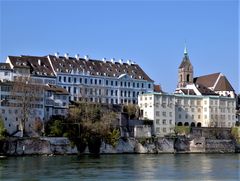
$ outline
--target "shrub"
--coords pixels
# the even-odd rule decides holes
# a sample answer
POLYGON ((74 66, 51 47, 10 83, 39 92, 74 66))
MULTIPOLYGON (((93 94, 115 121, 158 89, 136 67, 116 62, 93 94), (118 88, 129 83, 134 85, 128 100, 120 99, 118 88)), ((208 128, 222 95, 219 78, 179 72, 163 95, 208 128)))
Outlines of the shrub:
POLYGON ((176 133, 174 134, 180 135, 178 134, 182 135, 186 135, 190 133, 190 127, 188 126, 175 126, 174 132, 176 133))

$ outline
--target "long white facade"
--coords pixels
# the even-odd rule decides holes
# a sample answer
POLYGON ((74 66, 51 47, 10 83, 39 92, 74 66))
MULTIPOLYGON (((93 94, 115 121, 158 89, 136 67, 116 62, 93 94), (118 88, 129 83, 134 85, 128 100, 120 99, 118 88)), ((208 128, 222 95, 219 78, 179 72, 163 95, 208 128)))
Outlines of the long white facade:
POLYGON ((153 120, 154 128, 156 136, 162 136, 173 132, 175 125, 181 126, 216 127, 233 127, 236 122, 236 102, 234 98, 217 96, 200 96, 173 94, 149 93, 151 94, 144 94, 139 96, 139 103, 138 103, 141 112, 142 118, 153 120))

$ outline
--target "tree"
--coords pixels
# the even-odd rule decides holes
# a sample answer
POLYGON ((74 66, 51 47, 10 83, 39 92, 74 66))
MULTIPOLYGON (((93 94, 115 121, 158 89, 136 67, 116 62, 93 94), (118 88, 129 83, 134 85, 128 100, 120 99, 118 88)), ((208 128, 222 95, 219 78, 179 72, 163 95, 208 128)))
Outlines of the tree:
POLYGON ((43 124, 40 118, 38 116, 36 119, 35 117, 34 127, 33 127, 35 132, 39 134, 37 135, 41 135, 43 127, 43 124))
POLYGON ((7 134, 7 131, 4 125, 4 123, 2 119, 0 119, 0 140, 5 138, 7 134))
POLYGON ((27 76, 26 77, 22 76, 16 78, 13 83, 11 92, 12 100, 12 105, 16 104, 19 109, 20 115, 19 114, 20 120, 20 129, 22 132, 22 136, 26 136, 25 130, 26 124, 25 126, 26 122, 30 117, 30 115, 35 108, 37 108, 37 104, 41 105, 41 102, 43 98, 43 86, 35 83, 34 80, 27 76))
POLYGON ((123 112, 127 113, 128 115, 128 119, 133 119, 138 117, 139 115, 139 109, 137 105, 131 104, 127 104, 129 105, 124 105, 123 108, 123 112))

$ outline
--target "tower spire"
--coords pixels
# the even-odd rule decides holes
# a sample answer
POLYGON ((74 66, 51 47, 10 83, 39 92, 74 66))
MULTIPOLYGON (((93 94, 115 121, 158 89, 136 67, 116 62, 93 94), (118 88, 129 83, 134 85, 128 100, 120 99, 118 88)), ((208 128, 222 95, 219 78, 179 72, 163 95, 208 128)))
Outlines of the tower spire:
POLYGON ((185 41, 184 54, 185 55, 187 55, 188 54, 187 49, 186 43, 185 41))

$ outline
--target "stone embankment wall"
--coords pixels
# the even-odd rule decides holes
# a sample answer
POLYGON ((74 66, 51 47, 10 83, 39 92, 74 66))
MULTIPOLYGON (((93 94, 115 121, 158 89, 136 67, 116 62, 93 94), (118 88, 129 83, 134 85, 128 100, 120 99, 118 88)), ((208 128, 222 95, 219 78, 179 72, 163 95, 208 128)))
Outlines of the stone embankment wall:
MULTIPOLYGON (((190 138, 182 136, 183 137, 171 138, 159 138, 154 141, 140 141, 136 139, 130 138, 126 140, 120 139, 116 147, 110 145, 102 142, 100 149, 100 154, 110 154, 133 153, 192 153, 231 153, 240 151, 240 145, 236 145, 236 143, 232 140, 217 140, 207 139, 203 137, 190 138)), ((76 146, 73 146, 70 141, 66 138, 48 138, 11 138, 4 142, 0 143, 0 154, 11 155, 21 155, 44 154, 78 154, 79 152, 76 146)), ((86 154, 90 153, 87 145, 86 148, 80 153, 86 154)))
POLYGON ((2 151, 2 153, 8 155, 24 155, 43 154, 77 154, 78 152, 76 146, 72 146, 70 142, 67 138, 61 138, 63 137, 59 138, 11 138, 7 140, 3 143, 1 144, 0 155, 2 151))

